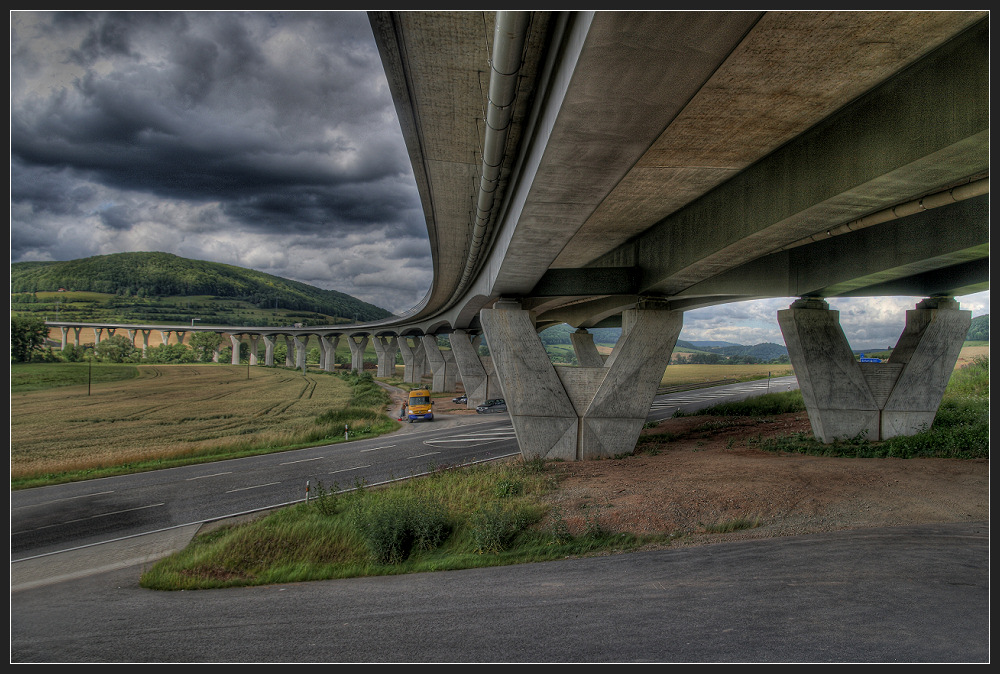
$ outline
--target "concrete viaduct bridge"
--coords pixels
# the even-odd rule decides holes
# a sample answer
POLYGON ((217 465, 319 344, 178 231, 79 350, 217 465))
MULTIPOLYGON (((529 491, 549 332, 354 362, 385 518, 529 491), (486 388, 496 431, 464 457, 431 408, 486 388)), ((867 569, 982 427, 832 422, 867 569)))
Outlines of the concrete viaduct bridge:
POLYGON ((408 149, 428 228, 434 264, 434 283, 420 304, 402 316, 376 323, 325 329, 218 329, 270 338, 315 334, 325 346, 346 335, 355 355, 370 338, 377 347, 380 370, 401 349, 409 382, 430 370, 436 390, 449 390, 461 378, 472 405, 488 397, 505 396, 523 456, 581 460, 631 452, 688 309, 765 297, 799 298, 777 315, 816 435, 825 441, 866 433, 870 440, 912 433, 932 421, 972 317, 953 298, 988 288, 989 12, 685 12, 370 12, 370 19, 408 149), (857 363, 827 297, 923 296, 908 316, 888 363, 857 363), (570 324, 580 367, 552 367, 536 333, 559 322, 570 324), (587 328, 621 325, 622 337, 608 358, 599 356, 587 328), (491 357, 481 359, 473 344, 484 335, 491 357), (452 349, 438 350, 436 335, 448 335, 452 349))

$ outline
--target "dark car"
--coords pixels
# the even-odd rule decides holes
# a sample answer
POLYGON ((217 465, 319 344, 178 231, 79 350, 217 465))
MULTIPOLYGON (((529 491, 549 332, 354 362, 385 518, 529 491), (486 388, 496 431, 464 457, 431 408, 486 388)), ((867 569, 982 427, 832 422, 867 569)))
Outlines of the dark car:
POLYGON ((484 404, 477 406, 476 411, 480 414, 499 413, 503 413, 507 412, 507 407, 504 399, 493 399, 491 400, 487 400, 484 404))
POLYGON ((458 404, 466 404, 467 402, 467 395, 464 395, 464 394, 459 396, 452 399, 452 402, 458 404))

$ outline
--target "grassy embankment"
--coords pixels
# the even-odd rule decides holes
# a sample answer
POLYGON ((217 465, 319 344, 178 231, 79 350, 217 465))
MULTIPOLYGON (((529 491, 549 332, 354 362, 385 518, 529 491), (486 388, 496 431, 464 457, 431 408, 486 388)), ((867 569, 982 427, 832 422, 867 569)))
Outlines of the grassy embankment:
MULTIPOLYGON (((544 507, 543 496, 560 487, 543 462, 517 459, 436 473, 372 491, 362 485, 340 492, 338 485, 319 488, 319 497, 245 524, 220 529, 196 538, 188 548, 155 564, 140 579, 145 588, 170 590, 241 586, 348 577, 395 574, 525 563, 612 550, 629 550, 651 541, 669 542, 675 538, 671 533, 645 538, 604 530, 598 516, 589 517, 586 531, 571 536, 560 511, 544 507)), ((844 456, 943 456, 955 458, 988 458, 988 359, 982 358, 954 374, 934 427, 917 436, 879 443, 849 442, 820 453, 844 456)), ((803 410, 800 394, 796 391, 775 393, 707 410, 707 414, 763 416, 803 410)), ((761 448, 777 451, 809 451, 826 447, 802 437, 761 448)), ((653 438, 649 441, 659 446, 665 439, 653 438)), ((637 452, 650 448, 640 442, 637 452)))
POLYGON ((23 488, 232 458, 345 441, 345 424, 351 439, 375 436, 399 428, 385 413, 391 400, 369 377, 277 368, 213 365, 119 365, 75 363, 12 364, 11 377, 11 489, 23 488))

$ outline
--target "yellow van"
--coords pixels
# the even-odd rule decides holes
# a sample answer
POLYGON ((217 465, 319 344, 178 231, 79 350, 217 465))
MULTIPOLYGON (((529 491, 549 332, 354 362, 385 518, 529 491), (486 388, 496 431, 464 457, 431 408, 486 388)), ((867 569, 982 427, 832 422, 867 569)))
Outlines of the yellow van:
POLYGON ((414 389, 409 392, 407 402, 406 420, 409 422, 421 420, 429 421, 433 420, 433 403, 429 389, 414 389))

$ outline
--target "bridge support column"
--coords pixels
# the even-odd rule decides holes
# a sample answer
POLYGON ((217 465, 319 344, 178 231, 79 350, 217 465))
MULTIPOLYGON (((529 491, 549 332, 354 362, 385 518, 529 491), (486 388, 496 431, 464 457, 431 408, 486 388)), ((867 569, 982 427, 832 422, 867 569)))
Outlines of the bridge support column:
POLYGON ((304 335, 300 336, 297 335, 293 336, 295 354, 295 365, 296 369, 301 369, 304 373, 307 369, 307 348, 309 337, 309 335, 304 335))
POLYGON ((492 366, 487 373, 486 365, 477 352, 476 343, 481 336, 470 337, 464 330, 455 330, 449 337, 458 370, 467 398, 467 409, 473 409, 488 399, 502 396, 492 366))
POLYGON ((340 335, 328 335, 320 337, 321 351, 326 356, 321 367, 324 371, 333 372, 336 366, 336 349, 340 339, 340 335))
POLYGON ((608 457, 632 452, 682 326, 683 314, 646 303, 623 313, 622 335, 608 359, 599 367, 553 367, 537 335, 529 312, 522 310, 518 302, 500 301, 491 309, 481 310, 480 317, 522 455, 526 459, 541 457, 547 459, 582 460, 608 457))
POLYGON ((142 336, 143 345, 142 348, 142 354, 143 358, 147 357, 148 351, 148 347, 149 337, 151 330, 144 329, 140 329, 140 333, 142 336))
POLYGON ((270 367, 274 365, 274 352, 275 340, 273 336, 267 335, 263 335, 260 337, 264 340, 265 348, 264 365, 270 367))
POLYGON ((239 359, 241 340, 239 336, 234 334, 230 334, 230 338, 232 347, 231 362, 232 365, 239 365, 240 360, 239 359))
POLYGON ((839 323, 839 314, 822 299, 802 298, 778 313, 778 319, 815 436, 825 443, 862 436, 876 442, 900 435, 913 435, 932 424, 971 322, 971 311, 961 310, 954 298, 928 298, 906 313, 906 325, 888 361, 881 363, 861 363, 856 360, 839 323))
POLYGON ((78 327, 73 328, 74 334, 74 346, 79 347, 80 345, 80 332, 82 328, 78 327))
POLYGON ((422 339, 424 351, 432 374, 432 391, 439 392, 455 391, 456 374, 455 355, 449 350, 440 350, 436 335, 424 335, 422 339))
POLYGON ((289 335, 283 335, 286 349, 285 362, 285 367, 291 368, 295 366, 295 341, 293 337, 289 335))
POLYGON ((249 365, 257 365, 258 357, 258 343, 260 336, 251 334, 249 337, 249 365))
POLYGON ((388 336, 386 337, 374 336, 373 343, 378 359, 378 365, 377 376, 382 377, 395 377, 395 370, 396 355, 399 350, 397 336, 388 336))
POLYGON ((93 328, 95 335, 95 346, 98 345, 101 341, 102 336, 103 328, 93 328))
POLYGON ((404 362, 404 381, 408 383, 419 383, 426 369, 426 358, 423 343, 419 337, 414 337, 413 345, 409 342, 410 338, 405 336, 399 336, 398 343, 404 362))
POLYGON ((356 371, 360 376, 364 371, 364 353, 369 341, 370 336, 366 334, 360 336, 360 340, 355 340, 355 335, 348 335, 348 342, 352 356, 352 360, 351 369, 356 371))
POLYGON ((571 343, 579 366, 586 367, 602 367, 604 363, 604 359, 598 351, 593 339, 593 335, 589 333, 586 329, 581 328, 570 334, 571 343))
POLYGON ((61 335, 61 351, 65 351, 67 347, 68 343, 67 335, 68 335, 68 327, 60 327, 61 335))

